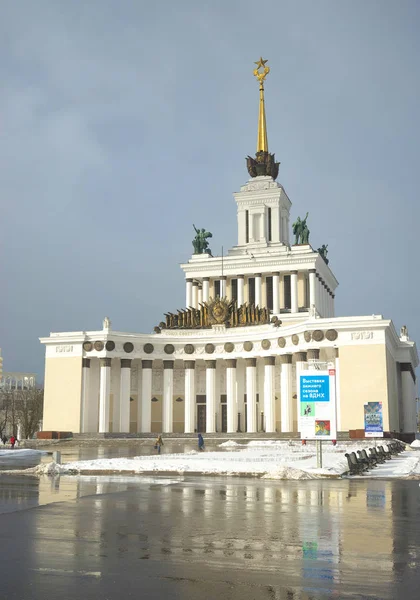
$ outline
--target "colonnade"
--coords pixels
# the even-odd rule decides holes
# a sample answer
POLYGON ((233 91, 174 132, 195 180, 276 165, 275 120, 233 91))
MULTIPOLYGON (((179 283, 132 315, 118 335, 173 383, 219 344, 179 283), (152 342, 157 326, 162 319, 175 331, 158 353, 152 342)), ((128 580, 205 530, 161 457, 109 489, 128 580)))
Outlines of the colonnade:
MULTIPOLYGON (((257 404, 257 358, 244 358, 244 371, 238 376, 238 359, 221 359, 226 369, 226 432, 231 433, 238 431, 238 414, 246 413, 246 423, 242 420, 241 431, 254 432, 263 430, 269 433, 275 433, 278 421, 282 432, 293 432, 297 409, 293 404, 293 361, 296 366, 296 376, 298 377, 301 364, 309 359, 319 359, 319 350, 310 350, 306 352, 296 352, 292 361, 292 354, 285 354, 277 356, 280 372, 280 419, 276 412, 275 380, 276 356, 258 357, 263 364, 259 372, 263 379, 259 386, 262 397, 257 404), (246 412, 244 408, 244 393, 246 397, 246 412)), ((121 366, 120 373, 118 405, 114 403, 113 414, 113 432, 130 432, 130 388, 132 359, 120 359, 121 366)), ((141 360, 142 375, 138 390, 137 419, 137 431, 143 433, 151 433, 152 425, 151 401, 154 392, 152 384, 153 360, 141 360)), ((196 360, 184 360, 184 433, 194 433, 197 427, 197 421, 195 413, 197 388, 196 360)), ((216 372, 217 360, 205 360, 205 395, 206 433, 213 433, 217 431, 216 415, 220 409, 220 393, 217 397, 216 372)), ((100 358, 98 431, 104 433, 109 431, 111 383, 111 358, 100 358)), ((162 408, 161 420, 163 433, 173 433, 174 371, 174 360, 163 360, 162 408)), ((81 419, 81 432, 87 432, 92 425, 88 419, 88 404, 95 401, 89 396, 91 359, 83 358, 82 372, 81 419)))
MULTIPOLYGON (((326 283, 314 268, 305 272, 308 273, 309 291, 309 306, 315 306, 319 314, 323 317, 334 317, 334 295, 326 283)), ((267 302, 262 293, 263 276, 272 277, 272 311, 274 315, 281 312, 280 299, 281 272, 272 273, 256 273, 253 277, 255 284, 255 304, 259 306, 266 306, 267 302)), ((186 307, 198 308, 201 302, 207 302, 210 297, 210 277, 203 277, 201 281, 190 278, 186 278, 186 307)), ((293 270, 282 275, 290 275, 290 313, 299 313, 298 280, 298 270, 293 270)), ((236 299, 239 306, 250 299, 245 297, 244 288, 245 275, 239 275, 233 278, 237 281, 236 299)), ((220 291, 220 297, 225 297, 227 288, 227 276, 222 276, 211 281, 219 281, 220 291)))

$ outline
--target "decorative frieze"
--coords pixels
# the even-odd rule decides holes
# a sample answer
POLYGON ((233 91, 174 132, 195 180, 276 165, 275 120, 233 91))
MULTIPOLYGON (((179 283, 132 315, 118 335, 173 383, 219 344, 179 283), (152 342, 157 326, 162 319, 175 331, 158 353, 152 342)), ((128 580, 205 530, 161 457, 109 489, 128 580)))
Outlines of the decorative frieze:
POLYGON ((71 345, 62 345, 60 346, 56 346, 56 353, 66 353, 73 352, 73 346, 71 345))
POLYGON ((360 331, 358 332, 352 332, 351 335, 351 339, 354 340, 366 340, 373 339, 374 336, 373 331, 360 331))
POLYGON ((325 336, 328 341, 335 341, 338 337, 338 332, 334 329, 329 329, 328 331, 327 329, 325 336))

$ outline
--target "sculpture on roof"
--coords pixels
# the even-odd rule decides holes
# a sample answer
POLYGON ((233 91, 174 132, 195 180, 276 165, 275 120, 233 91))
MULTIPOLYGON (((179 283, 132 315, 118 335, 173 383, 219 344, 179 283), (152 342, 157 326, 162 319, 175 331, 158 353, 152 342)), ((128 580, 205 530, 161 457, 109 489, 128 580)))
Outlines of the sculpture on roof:
POLYGON ((211 255, 211 250, 208 243, 207 238, 212 238, 212 233, 207 231, 203 227, 201 230, 196 228, 194 224, 193 225, 196 235, 192 242, 194 250, 194 254, 201 254, 205 253, 211 255))
POLYGON ((326 264, 330 263, 329 262, 329 259, 327 258, 328 250, 328 245, 323 244, 317 251, 323 259, 326 264))
POLYGON ((103 329, 110 329, 111 327, 111 321, 108 316, 103 319, 103 329))
POLYGON ((299 216, 294 224, 293 222, 292 229, 293 233, 295 236, 295 245, 304 244, 309 244, 309 237, 310 231, 306 223, 309 213, 307 212, 305 217, 302 221, 299 216))

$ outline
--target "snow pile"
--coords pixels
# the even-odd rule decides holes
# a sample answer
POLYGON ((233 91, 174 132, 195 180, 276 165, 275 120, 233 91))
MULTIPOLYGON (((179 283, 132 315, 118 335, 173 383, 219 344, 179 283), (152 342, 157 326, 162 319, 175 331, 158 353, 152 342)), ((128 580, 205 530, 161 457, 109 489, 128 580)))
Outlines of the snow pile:
POLYGON ((239 447, 242 445, 232 440, 229 440, 220 444, 219 443, 219 447, 229 448, 232 447, 239 447))
POLYGON ((413 448, 420 448, 420 439, 415 439, 411 444, 410 446, 413 448))
MULTIPOLYGON (((269 479, 306 479, 339 477, 348 472, 348 465, 345 453, 368 447, 363 441, 340 443, 336 446, 324 444, 323 449, 323 468, 317 468, 316 450, 314 444, 302 445, 298 442, 279 441, 274 444, 262 441, 258 444, 250 444, 240 445, 235 442, 225 442, 226 448, 235 452, 217 451, 198 452, 194 450, 181 454, 144 455, 131 458, 104 458, 60 464, 51 463, 39 465, 24 472, 39 474, 71 474, 92 475, 120 473, 124 474, 165 474, 182 475, 186 474, 221 475, 244 475, 262 477, 269 479)), ((420 478, 420 453, 414 450, 401 453, 363 474, 363 478, 400 478, 405 477, 420 478)), ((370 440, 368 445, 375 445, 370 440)))
POLYGON ((25 457, 26 458, 30 456, 38 456, 48 454, 48 452, 39 450, 32 449, 18 448, 13 449, 0 447, 0 458, 21 458, 25 457))

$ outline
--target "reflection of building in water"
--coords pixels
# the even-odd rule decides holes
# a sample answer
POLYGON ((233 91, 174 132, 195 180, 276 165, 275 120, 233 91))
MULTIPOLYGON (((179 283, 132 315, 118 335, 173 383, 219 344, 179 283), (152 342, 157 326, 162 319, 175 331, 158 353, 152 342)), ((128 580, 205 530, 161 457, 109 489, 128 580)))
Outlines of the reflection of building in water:
POLYGON ((39 503, 69 500, 64 510, 39 511, 36 518, 37 534, 31 541, 32 563, 39 568, 45 567, 45 555, 50 557, 49 567, 76 571, 87 570, 102 574, 107 566, 117 560, 121 566, 148 559, 165 568, 175 567, 177 575, 187 577, 201 568, 219 570, 225 578, 239 572, 241 580, 271 588, 272 597, 284 598, 285 589, 293 590, 293 599, 309 598, 313 589, 323 590, 333 597, 340 589, 360 594, 368 591, 372 581, 385 589, 403 569, 401 565, 396 568, 394 557, 406 557, 415 547, 415 533, 405 542, 395 529, 394 511, 407 522, 408 508, 412 517, 416 519, 416 502, 398 488, 392 493, 393 483, 377 481, 315 481, 245 482, 238 480, 204 482, 180 481, 174 478, 129 479, 84 477, 80 478, 64 477, 38 480, 39 503), (400 541, 394 547, 394 531, 400 541))

